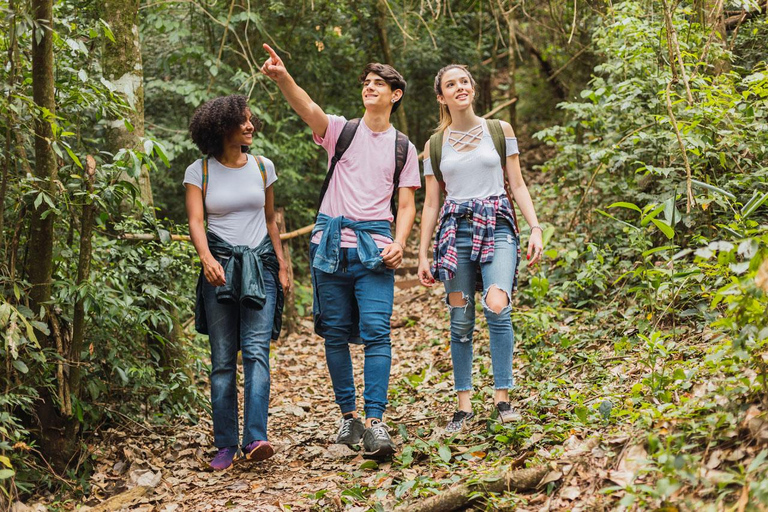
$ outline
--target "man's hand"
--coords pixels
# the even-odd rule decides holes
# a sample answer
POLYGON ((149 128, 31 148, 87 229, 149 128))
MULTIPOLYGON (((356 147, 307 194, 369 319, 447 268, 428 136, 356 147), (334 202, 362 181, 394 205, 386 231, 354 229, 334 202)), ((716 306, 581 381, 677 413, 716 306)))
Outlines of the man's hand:
POLYGON ((282 60, 268 44, 264 43, 263 47, 268 53, 270 57, 266 59, 261 68, 261 72, 263 73, 272 80, 279 83, 285 78, 289 76, 286 68, 282 60))
POLYGON ((385 246, 381 253, 382 258, 387 268, 394 269, 398 268, 402 262, 403 254, 403 246, 398 242, 396 241, 385 246))

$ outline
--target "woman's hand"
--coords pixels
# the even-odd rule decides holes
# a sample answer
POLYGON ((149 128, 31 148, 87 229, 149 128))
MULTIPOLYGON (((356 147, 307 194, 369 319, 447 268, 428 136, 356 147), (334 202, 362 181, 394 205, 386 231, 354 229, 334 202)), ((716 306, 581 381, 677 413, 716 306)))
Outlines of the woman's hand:
POLYGON ((431 287, 435 284, 435 280, 431 271, 429 262, 426 257, 420 257, 419 259, 418 276, 421 284, 427 287, 431 287))
POLYGON ((288 269, 281 266, 278 273, 278 278, 283 290, 283 294, 288 294, 291 290, 292 286, 292 282, 289 276, 288 269))
POLYGON ((205 277, 211 285, 217 287, 226 284, 225 274, 222 266, 215 258, 211 257, 207 259, 201 260, 205 277))
POLYGON ((540 227, 532 229, 529 241, 527 254, 528 264, 530 266, 534 265, 540 261, 543 248, 542 231, 540 227))

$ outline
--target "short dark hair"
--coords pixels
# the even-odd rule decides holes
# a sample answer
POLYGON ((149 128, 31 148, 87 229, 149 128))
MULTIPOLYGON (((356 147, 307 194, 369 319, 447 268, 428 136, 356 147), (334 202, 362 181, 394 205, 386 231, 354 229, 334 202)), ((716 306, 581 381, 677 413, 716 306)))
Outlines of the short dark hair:
POLYGON ((390 87, 393 92, 396 90, 401 90, 403 94, 393 105, 391 113, 394 113, 398 108, 404 96, 407 84, 407 83, 400 73, 393 67, 387 64, 375 63, 368 63, 364 68, 359 78, 360 83, 363 84, 366 78, 369 73, 373 73, 381 77, 390 87))
MULTIPOLYGON (((195 111, 189 125, 189 132, 192 139, 195 144, 203 154, 218 157, 223 153, 224 138, 246 121, 245 112, 248 107, 248 97, 241 95, 232 95, 212 99, 199 106, 195 111)), ((260 126, 260 121, 253 115, 251 121, 257 130, 260 126)))

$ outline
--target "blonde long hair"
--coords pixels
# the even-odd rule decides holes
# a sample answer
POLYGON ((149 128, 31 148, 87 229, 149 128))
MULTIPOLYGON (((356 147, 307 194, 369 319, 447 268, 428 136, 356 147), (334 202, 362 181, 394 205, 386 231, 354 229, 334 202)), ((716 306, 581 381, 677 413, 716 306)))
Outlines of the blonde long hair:
MULTIPOLYGON (((442 88, 442 78, 444 73, 452 69, 459 69, 465 72, 469 78, 473 89, 475 89, 476 83, 467 66, 458 64, 449 64, 439 70, 435 78, 434 85, 434 90, 437 96, 443 95, 442 88)), ((452 123, 452 118, 448 108, 444 103, 439 103, 439 123, 435 133, 442 132, 452 123)))

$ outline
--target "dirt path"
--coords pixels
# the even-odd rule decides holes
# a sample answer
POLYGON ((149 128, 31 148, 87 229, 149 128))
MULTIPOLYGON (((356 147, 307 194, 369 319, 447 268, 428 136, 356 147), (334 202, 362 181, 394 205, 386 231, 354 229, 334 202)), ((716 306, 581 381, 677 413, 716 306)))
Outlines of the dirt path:
MULTIPOLYGON (((309 510, 325 492, 335 496, 351 485, 350 478, 365 462, 362 456, 343 446, 333 445, 339 416, 325 362, 322 339, 312 333, 310 319, 303 319, 298 331, 272 345, 272 378, 269 435, 278 452, 270 460, 258 463, 242 463, 225 472, 215 473, 207 470, 207 463, 214 453, 210 416, 202 412, 200 424, 173 429, 150 429, 137 427, 130 432, 111 430, 104 433, 104 443, 95 448, 99 465, 91 481, 95 497, 117 495, 136 484, 150 486, 144 498, 129 497, 127 505, 132 510, 182 511, 187 510, 283 510, 282 506, 290 506, 291 510, 309 510)), ((393 355, 391 380, 390 407, 385 417, 394 440, 401 448, 404 443, 400 430, 412 431, 431 422, 442 423, 452 405, 443 402, 452 398, 448 380, 429 385, 429 389, 419 390, 410 385, 431 373, 442 373, 451 367, 446 343, 438 341, 446 336, 447 319, 442 301, 442 287, 429 291, 413 285, 414 275, 398 276, 392 333, 393 355)), ((358 405, 362 409, 363 346, 353 345, 353 359, 358 390, 358 405)), ((370 486, 383 473, 387 473, 391 463, 384 463, 359 480, 370 486)), ((97 506, 100 500, 94 499, 87 504, 97 506)))

